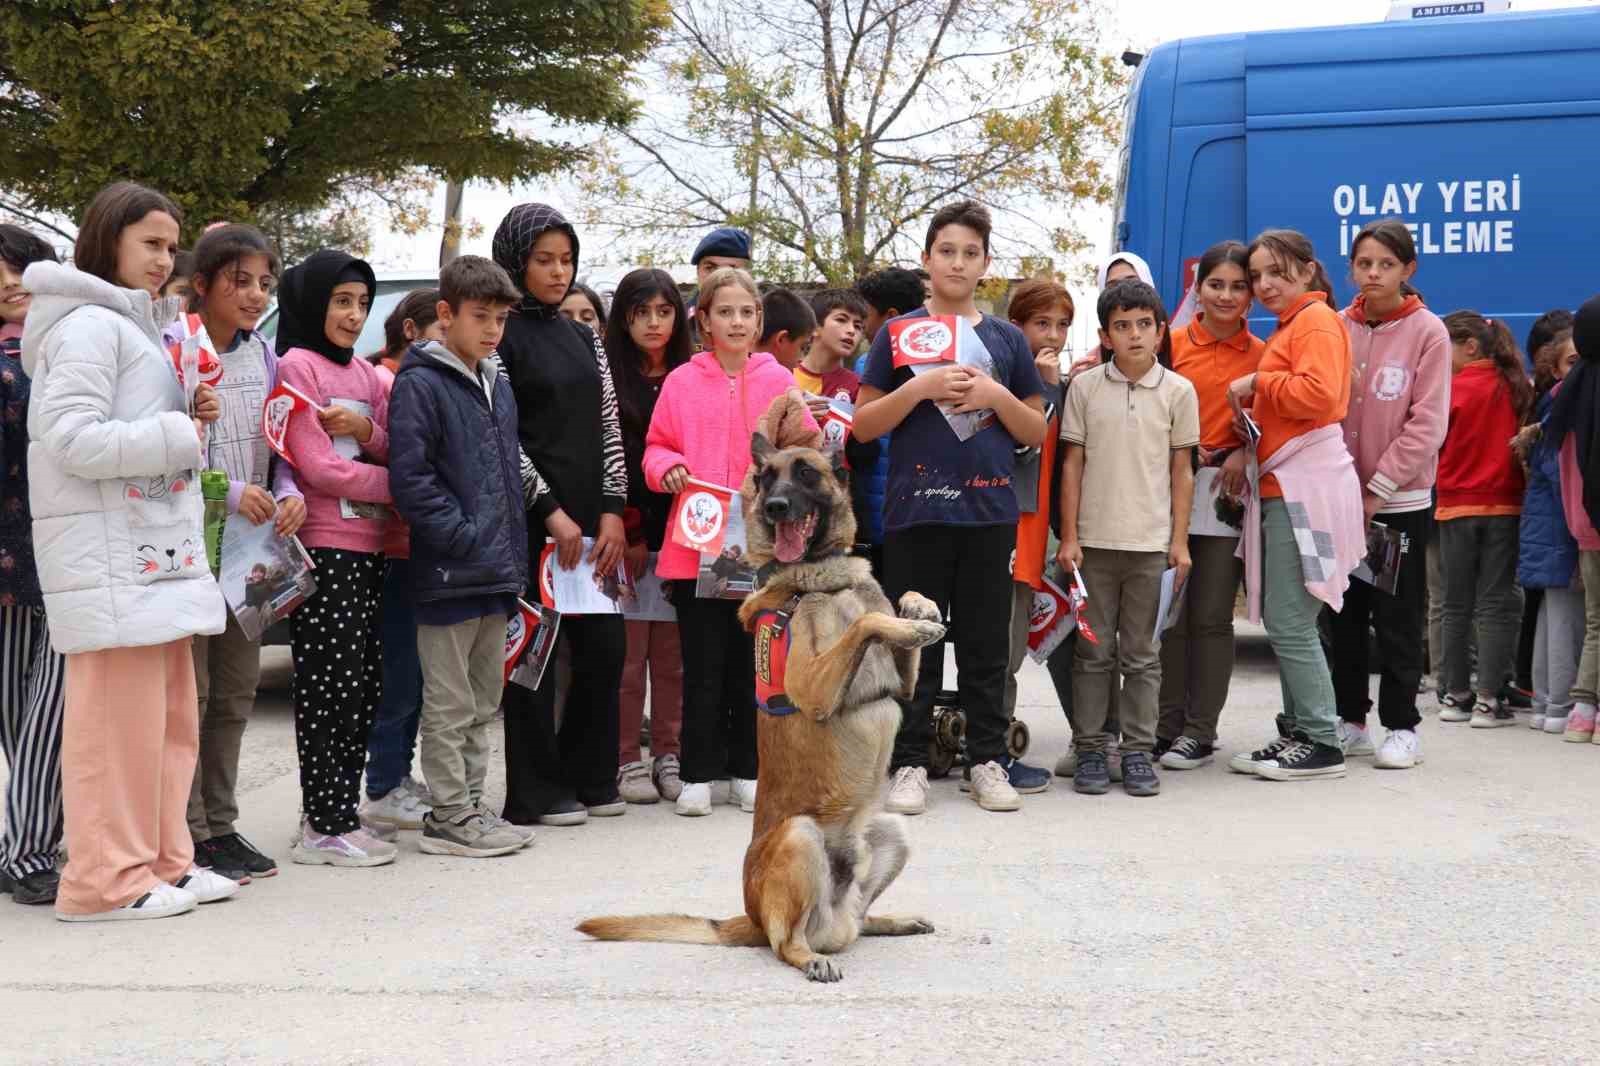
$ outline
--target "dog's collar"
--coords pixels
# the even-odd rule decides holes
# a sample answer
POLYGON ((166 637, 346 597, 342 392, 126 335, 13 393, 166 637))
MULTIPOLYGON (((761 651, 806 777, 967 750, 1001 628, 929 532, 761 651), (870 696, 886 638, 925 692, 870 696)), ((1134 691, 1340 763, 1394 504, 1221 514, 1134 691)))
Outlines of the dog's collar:
POLYGON ((764 587, 779 578, 798 593, 833 593, 852 586, 871 576, 870 565, 867 560, 839 551, 819 559, 790 563, 781 563, 774 560, 757 569, 757 587, 764 587))

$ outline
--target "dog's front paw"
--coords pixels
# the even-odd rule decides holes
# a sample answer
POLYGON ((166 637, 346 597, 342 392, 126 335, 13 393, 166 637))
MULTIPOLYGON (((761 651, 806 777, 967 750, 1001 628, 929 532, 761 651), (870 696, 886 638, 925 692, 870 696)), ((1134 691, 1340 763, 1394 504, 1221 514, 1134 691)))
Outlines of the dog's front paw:
POLYGON ((842 970, 835 961, 830 958, 820 956, 813 959, 806 964, 804 971, 808 980, 825 983, 837 982, 843 978, 842 970))
POLYGON ((895 633, 888 638, 887 642, 898 649, 911 650, 926 647, 943 639, 947 628, 939 622, 909 619, 899 619, 900 624, 895 633))
POLYGON ((939 623, 943 621, 942 613, 937 605, 923 595, 914 591, 908 591, 901 598, 898 605, 898 613, 901 618, 939 623))

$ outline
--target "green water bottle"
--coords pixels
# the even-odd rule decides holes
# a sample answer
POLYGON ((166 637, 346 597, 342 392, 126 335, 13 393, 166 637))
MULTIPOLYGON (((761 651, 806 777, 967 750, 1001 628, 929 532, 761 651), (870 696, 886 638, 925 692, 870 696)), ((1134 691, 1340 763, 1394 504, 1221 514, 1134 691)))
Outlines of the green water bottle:
POLYGON ((214 576, 219 575, 222 536, 228 513, 229 480, 226 472, 221 470, 204 470, 200 477, 204 506, 204 539, 209 566, 214 576))

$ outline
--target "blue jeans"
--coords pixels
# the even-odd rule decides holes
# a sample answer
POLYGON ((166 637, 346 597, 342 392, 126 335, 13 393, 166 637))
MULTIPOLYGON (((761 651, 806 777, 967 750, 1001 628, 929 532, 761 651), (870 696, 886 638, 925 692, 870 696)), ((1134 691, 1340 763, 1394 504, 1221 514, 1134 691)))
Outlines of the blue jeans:
POLYGON ((370 798, 379 799, 398 786, 411 773, 420 719, 423 680, 417 642, 417 629, 411 591, 410 560, 393 558, 386 563, 382 595, 381 619, 382 665, 382 694, 369 738, 365 789, 370 798))

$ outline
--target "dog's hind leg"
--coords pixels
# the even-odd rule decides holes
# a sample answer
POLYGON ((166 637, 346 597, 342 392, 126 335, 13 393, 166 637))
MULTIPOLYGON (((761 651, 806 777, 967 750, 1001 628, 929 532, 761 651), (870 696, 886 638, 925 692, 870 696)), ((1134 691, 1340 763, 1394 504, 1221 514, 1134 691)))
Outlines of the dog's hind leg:
POLYGON ((820 919, 826 921, 828 916, 818 914, 818 908, 831 909, 831 875, 823 833, 810 817, 791 817, 771 831, 760 858, 760 875, 752 902, 774 951, 781 960, 802 971, 809 980, 825 982, 838 981, 843 975, 836 963, 814 951, 808 940, 808 929, 820 919))
POLYGON ((909 847, 902 819, 897 815, 881 813, 870 822, 865 833, 865 844, 871 855, 870 865, 861 883, 860 913, 861 917, 860 933, 865 936, 895 936, 931 933, 934 929, 932 923, 917 917, 868 916, 867 911, 880 895, 889 887, 902 871, 909 856, 909 847))

